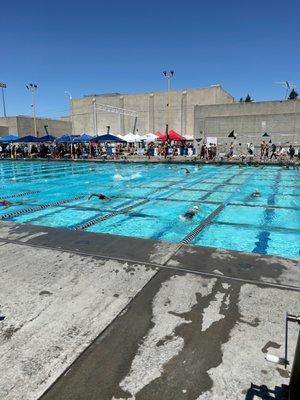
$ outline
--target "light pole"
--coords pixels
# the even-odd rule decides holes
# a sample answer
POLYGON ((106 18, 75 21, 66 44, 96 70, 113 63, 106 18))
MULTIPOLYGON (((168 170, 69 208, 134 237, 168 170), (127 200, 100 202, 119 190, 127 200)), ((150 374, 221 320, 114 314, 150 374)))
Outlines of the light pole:
POLYGON ((35 137, 37 137, 37 133, 36 116, 36 95, 37 87, 39 87, 35 84, 31 83, 28 85, 26 85, 26 88, 31 92, 32 98, 33 117, 34 121, 34 129, 35 137))
POLYGON ((171 109, 170 100, 171 80, 174 75, 174 70, 169 70, 171 71, 163 71, 163 75, 166 77, 167 81, 168 100, 167 107, 167 120, 166 129, 167 141, 168 139, 168 135, 170 123, 170 107, 171 109))
POLYGON ((98 135, 97 122, 96 105, 96 98, 94 98, 92 99, 93 107, 93 118, 94 132, 94 136, 97 136, 98 135))
POLYGON ((70 103, 69 104, 70 111, 71 123, 71 132, 73 135, 74 130, 74 126, 73 109, 72 96, 70 92, 68 91, 63 92, 68 95, 70 103))
POLYGON ((6 116, 6 112, 5 101, 4 92, 4 88, 6 88, 7 87, 5 83, 1 82, 0 81, 0 86, 2 90, 2 94, 3 108, 3 114, 5 118, 6 116))

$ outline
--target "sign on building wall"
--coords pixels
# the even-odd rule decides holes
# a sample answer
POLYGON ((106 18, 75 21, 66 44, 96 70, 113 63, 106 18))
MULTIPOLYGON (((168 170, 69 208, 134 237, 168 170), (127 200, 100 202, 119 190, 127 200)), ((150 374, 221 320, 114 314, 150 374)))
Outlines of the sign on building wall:
POLYGON ((213 144, 217 145, 217 137, 207 137, 206 140, 206 144, 213 144))

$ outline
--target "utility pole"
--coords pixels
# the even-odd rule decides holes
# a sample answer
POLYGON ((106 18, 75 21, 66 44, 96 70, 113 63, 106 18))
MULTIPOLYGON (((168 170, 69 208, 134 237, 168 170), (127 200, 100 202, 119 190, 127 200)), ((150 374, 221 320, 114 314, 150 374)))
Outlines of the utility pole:
POLYGON ((94 132, 94 136, 97 136, 98 134, 97 121, 97 117, 96 102, 96 98, 94 98, 92 99, 93 107, 93 118, 94 132))
POLYGON ((170 124, 171 120, 170 122, 171 99, 170 97, 171 83, 171 79, 173 78, 174 74, 174 70, 169 70, 171 71, 163 71, 163 75, 166 77, 167 81, 168 102, 167 105, 167 118, 166 129, 167 141, 169 137, 168 135, 170 124))
POLYGON ((8 87, 7 86, 5 83, 1 82, 0 81, 0 86, 2 90, 2 94, 3 110, 3 114, 5 118, 6 116, 6 110, 5 101, 4 92, 4 88, 8 87))
POLYGON ((37 137, 37 133, 36 116, 36 95, 37 87, 39 87, 35 84, 31 83, 28 85, 26 85, 26 88, 31 92, 32 98, 33 117, 34 121, 34 129, 35 137, 37 137))
POLYGON ((69 99, 70 116, 71 118, 71 133, 74 134, 74 126, 73 109, 72 96, 70 92, 68 91, 63 92, 68 95, 69 99))

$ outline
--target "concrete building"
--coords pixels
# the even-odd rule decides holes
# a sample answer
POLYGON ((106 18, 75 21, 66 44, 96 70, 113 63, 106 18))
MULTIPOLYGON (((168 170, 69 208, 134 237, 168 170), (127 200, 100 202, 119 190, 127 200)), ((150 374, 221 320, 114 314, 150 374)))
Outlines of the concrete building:
POLYGON ((288 142, 296 144, 300 142, 300 100, 287 100, 285 101, 273 101, 246 103, 239 103, 211 105, 197 105, 195 108, 195 122, 194 131, 195 137, 218 137, 218 142, 230 142, 228 135, 233 129, 237 135, 237 141, 243 144, 247 142, 259 143, 262 139, 262 135, 266 132, 270 135, 272 141, 283 144, 288 142))
MULTIPOLYGON (((9 117, 0 117, 0 136, 3 136, 7 134, 14 134, 19 136, 34 135, 34 121, 32 117, 26 116, 11 116, 9 117)), ((41 137, 48 133, 54 136, 59 136, 65 134, 70 134, 72 131, 72 123, 67 120, 62 120, 46 118, 36 118, 37 130, 37 136, 41 137)))
POLYGON ((72 100, 73 120, 74 134, 80 134, 84 132, 91 134, 97 134, 106 133, 108 125, 112 134, 123 135, 130 132, 149 133, 154 133, 157 131, 164 131, 169 120, 169 129, 174 129, 180 132, 184 135, 193 136, 194 130, 194 111, 195 105, 204 105, 234 103, 234 98, 229 94, 219 85, 215 85, 205 88, 191 89, 171 91, 147 93, 127 94, 122 94, 118 93, 98 95, 91 95, 72 100), (117 114, 118 108, 133 111, 132 115, 117 114), (103 105, 114 107, 116 113, 107 111, 103 105))

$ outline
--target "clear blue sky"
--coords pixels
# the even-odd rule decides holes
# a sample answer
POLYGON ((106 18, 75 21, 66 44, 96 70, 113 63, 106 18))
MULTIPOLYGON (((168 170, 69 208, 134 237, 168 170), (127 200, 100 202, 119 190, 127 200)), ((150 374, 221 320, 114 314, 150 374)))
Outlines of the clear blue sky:
POLYGON ((202 87, 219 83, 238 99, 248 93, 256 100, 281 99, 285 91, 273 82, 287 79, 300 84, 300 6, 299 1, 257 0, 246 1, 202 0, 171 1, 115 0, 111 1, 89 0, 34 0, 23 1, 11 0, 1 3, 0 27, 1 46, 0 81, 7 83, 6 96, 8 114, 31 114, 31 100, 24 84, 32 82, 38 84, 37 105, 38 115, 57 117, 68 113, 68 100, 63 91, 68 90, 75 97, 93 93, 154 91, 165 89, 165 81, 160 73, 165 69, 175 69, 173 88, 202 87))

